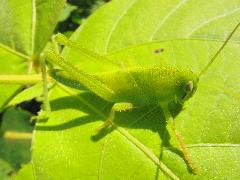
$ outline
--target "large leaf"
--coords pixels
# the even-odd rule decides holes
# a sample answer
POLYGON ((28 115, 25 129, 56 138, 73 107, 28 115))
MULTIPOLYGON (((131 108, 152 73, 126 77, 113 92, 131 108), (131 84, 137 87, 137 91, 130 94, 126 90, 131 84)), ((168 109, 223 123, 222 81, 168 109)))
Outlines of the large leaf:
MULTIPOLYGON (((30 73, 34 73, 32 70, 34 65, 37 57, 41 51, 42 51, 50 37, 58 20, 58 17, 64 4, 65 0, 32 0, 34 1, 26 0, 17 1, 13 0, 2 0, 0 4, 0 62, 1 60, 0 74, 9 74, 30 73)), ((7 89, 5 85, 1 85, 0 92, 1 93, 0 106, 1 106, 7 103, 11 96, 20 86, 13 86, 9 85, 7 89)))
MULTIPOLYGON (((239 119, 240 99, 239 92, 240 80, 239 75, 240 67, 239 54, 239 44, 236 42, 240 35, 239 30, 232 40, 200 80, 196 94, 185 104, 185 108, 179 112, 175 108, 177 127, 184 137, 194 163, 198 170, 198 174, 194 175, 190 173, 183 159, 175 137, 166 125, 164 117, 160 108, 154 106, 137 108, 130 112, 117 113, 115 130, 107 130, 97 137, 93 137, 94 130, 106 119, 112 104, 101 99, 90 93, 78 93, 60 85, 50 92, 52 112, 48 122, 44 124, 38 124, 35 131, 35 140, 33 146, 33 155, 34 173, 37 179, 163 179, 169 178, 194 179, 224 179, 228 178, 237 179, 240 175, 240 146, 239 119)), ((158 66, 165 64, 192 70, 197 73, 204 67, 223 41, 240 19, 240 1, 168 1, 116 0, 102 7, 74 34, 72 38, 86 47, 102 54, 111 53, 108 57, 127 66, 158 66), (163 48, 165 52, 155 55, 154 50, 163 48)), ((94 62, 82 56, 72 49, 65 49, 64 56, 70 61, 86 71, 94 73, 106 69, 99 66, 93 66, 94 62)))

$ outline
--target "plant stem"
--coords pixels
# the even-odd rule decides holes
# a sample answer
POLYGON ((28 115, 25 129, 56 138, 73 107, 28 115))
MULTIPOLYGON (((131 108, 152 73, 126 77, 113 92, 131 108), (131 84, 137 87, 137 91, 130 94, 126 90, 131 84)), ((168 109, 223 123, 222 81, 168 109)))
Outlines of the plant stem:
MULTIPOLYGON (((27 84, 35 84, 41 82, 42 80, 41 74, 38 74, 34 75, 0 75, 0 84, 18 84, 22 85, 27 84)), ((50 79, 50 77, 47 78, 50 79)))
POLYGON ((10 140, 30 140, 32 137, 32 133, 28 132, 24 132, 10 131, 6 131, 3 136, 3 138, 10 140))

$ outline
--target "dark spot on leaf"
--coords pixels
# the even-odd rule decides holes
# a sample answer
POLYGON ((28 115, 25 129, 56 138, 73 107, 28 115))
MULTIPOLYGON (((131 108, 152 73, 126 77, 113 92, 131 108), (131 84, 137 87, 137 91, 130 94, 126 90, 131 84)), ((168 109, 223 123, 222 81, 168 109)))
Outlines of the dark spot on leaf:
POLYGON ((156 54, 163 52, 165 50, 162 48, 158 49, 155 49, 154 52, 156 54))

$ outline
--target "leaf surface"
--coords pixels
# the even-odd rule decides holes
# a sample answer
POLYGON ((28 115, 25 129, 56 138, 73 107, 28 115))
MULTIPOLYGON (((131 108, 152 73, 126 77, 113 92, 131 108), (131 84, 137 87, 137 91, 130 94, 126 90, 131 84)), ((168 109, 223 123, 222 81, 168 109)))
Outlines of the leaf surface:
MULTIPOLYGON (((0 70, 0 74, 16 74, 37 73, 34 70, 38 71, 38 67, 33 67, 38 64, 37 60, 40 52, 42 51, 49 39, 55 27, 58 20, 58 17, 65 2, 65 0, 24 0, 18 1, 10 0, 2 0, 0 6, 0 57, 1 57, 0 61, 1 65, 0 70)), ((0 91, 1 95, 0 100, 0 106, 5 106, 20 86, 10 85, 1 85, 0 91)))
MULTIPOLYGON (((239 88, 240 82, 239 73, 240 69, 239 52, 239 43, 240 29, 231 41, 209 69, 201 78, 196 93, 185 105, 183 110, 174 109, 177 128, 182 133, 194 163, 198 170, 198 174, 194 175, 189 172, 181 154, 176 138, 166 124, 161 108, 153 106, 137 108, 130 112, 117 113, 116 122, 117 128, 107 130, 97 137, 92 137, 93 132, 107 117, 112 104, 101 99, 90 93, 74 91, 61 85, 56 86, 50 93, 52 112, 48 122, 44 124, 38 124, 35 131, 35 140, 33 146, 33 163, 35 167, 34 171, 37 178, 58 179, 155 179, 165 179, 171 178, 189 179, 236 178, 240 176, 239 156, 240 152, 239 115, 240 103, 239 88), (162 163, 170 172, 163 171, 162 163)), ((85 24, 73 34, 72 39, 87 48, 101 54, 108 54, 108 58, 115 62, 123 63, 124 67, 144 66, 148 67, 168 65, 190 70, 199 73, 222 44, 224 40, 238 22, 240 15, 240 1, 178 1, 174 0, 168 1, 120 0, 108 3, 91 16, 85 24), (163 53, 153 53, 158 48, 164 49, 163 53)), ((93 73, 104 71, 112 66, 98 63, 83 56, 74 49, 65 48, 63 54, 66 59, 85 71, 93 73)))

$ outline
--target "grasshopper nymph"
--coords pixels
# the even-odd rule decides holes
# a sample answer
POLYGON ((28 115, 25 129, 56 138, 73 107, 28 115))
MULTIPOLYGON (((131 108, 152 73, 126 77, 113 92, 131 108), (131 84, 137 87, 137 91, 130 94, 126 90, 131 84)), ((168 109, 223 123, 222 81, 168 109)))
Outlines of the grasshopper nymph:
MULTIPOLYGON (((198 74, 191 71, 168 66, 145 68, 135 67, 137 68, 130 68, 102 73, 98 75, 94 75, 88 74, 66 61, 60 56, 53 51, 49 50, 44 52, 42 56, 49 63, 55 64, 63 69, 64 75, 60 72, 55 70, 50 70, 49 74, 58 81, 68 86, 78 88, 79 86, 84 87, 107 101, 115 103, 112 108, 108 119, 97 130, 98 132, 107 127, 113 124, 116 111, 125 111, 137 106, 158 105, 162 108, 167 121, 171 126, 179 143, 185 159, 191 168, 193 173, 195 174, 197 170, 193 164, 182 137, 175 127, 173 118, 168 107, 170 102, 177 102, 182 104, 191 97, 192 97, 197 89, 198 82, 202 75, 211 65, 226 45, 237 29, 240 25, 240 22, 229 35, 226 40, 202 71, 198 74)), ((54 38, 56 42, 77 49, 82 53, 95 59, 108 60, 108 59, 93 52, 91 52, 83 48, 79 45, 69 40, 64 36, 58 33, 54 38)))

